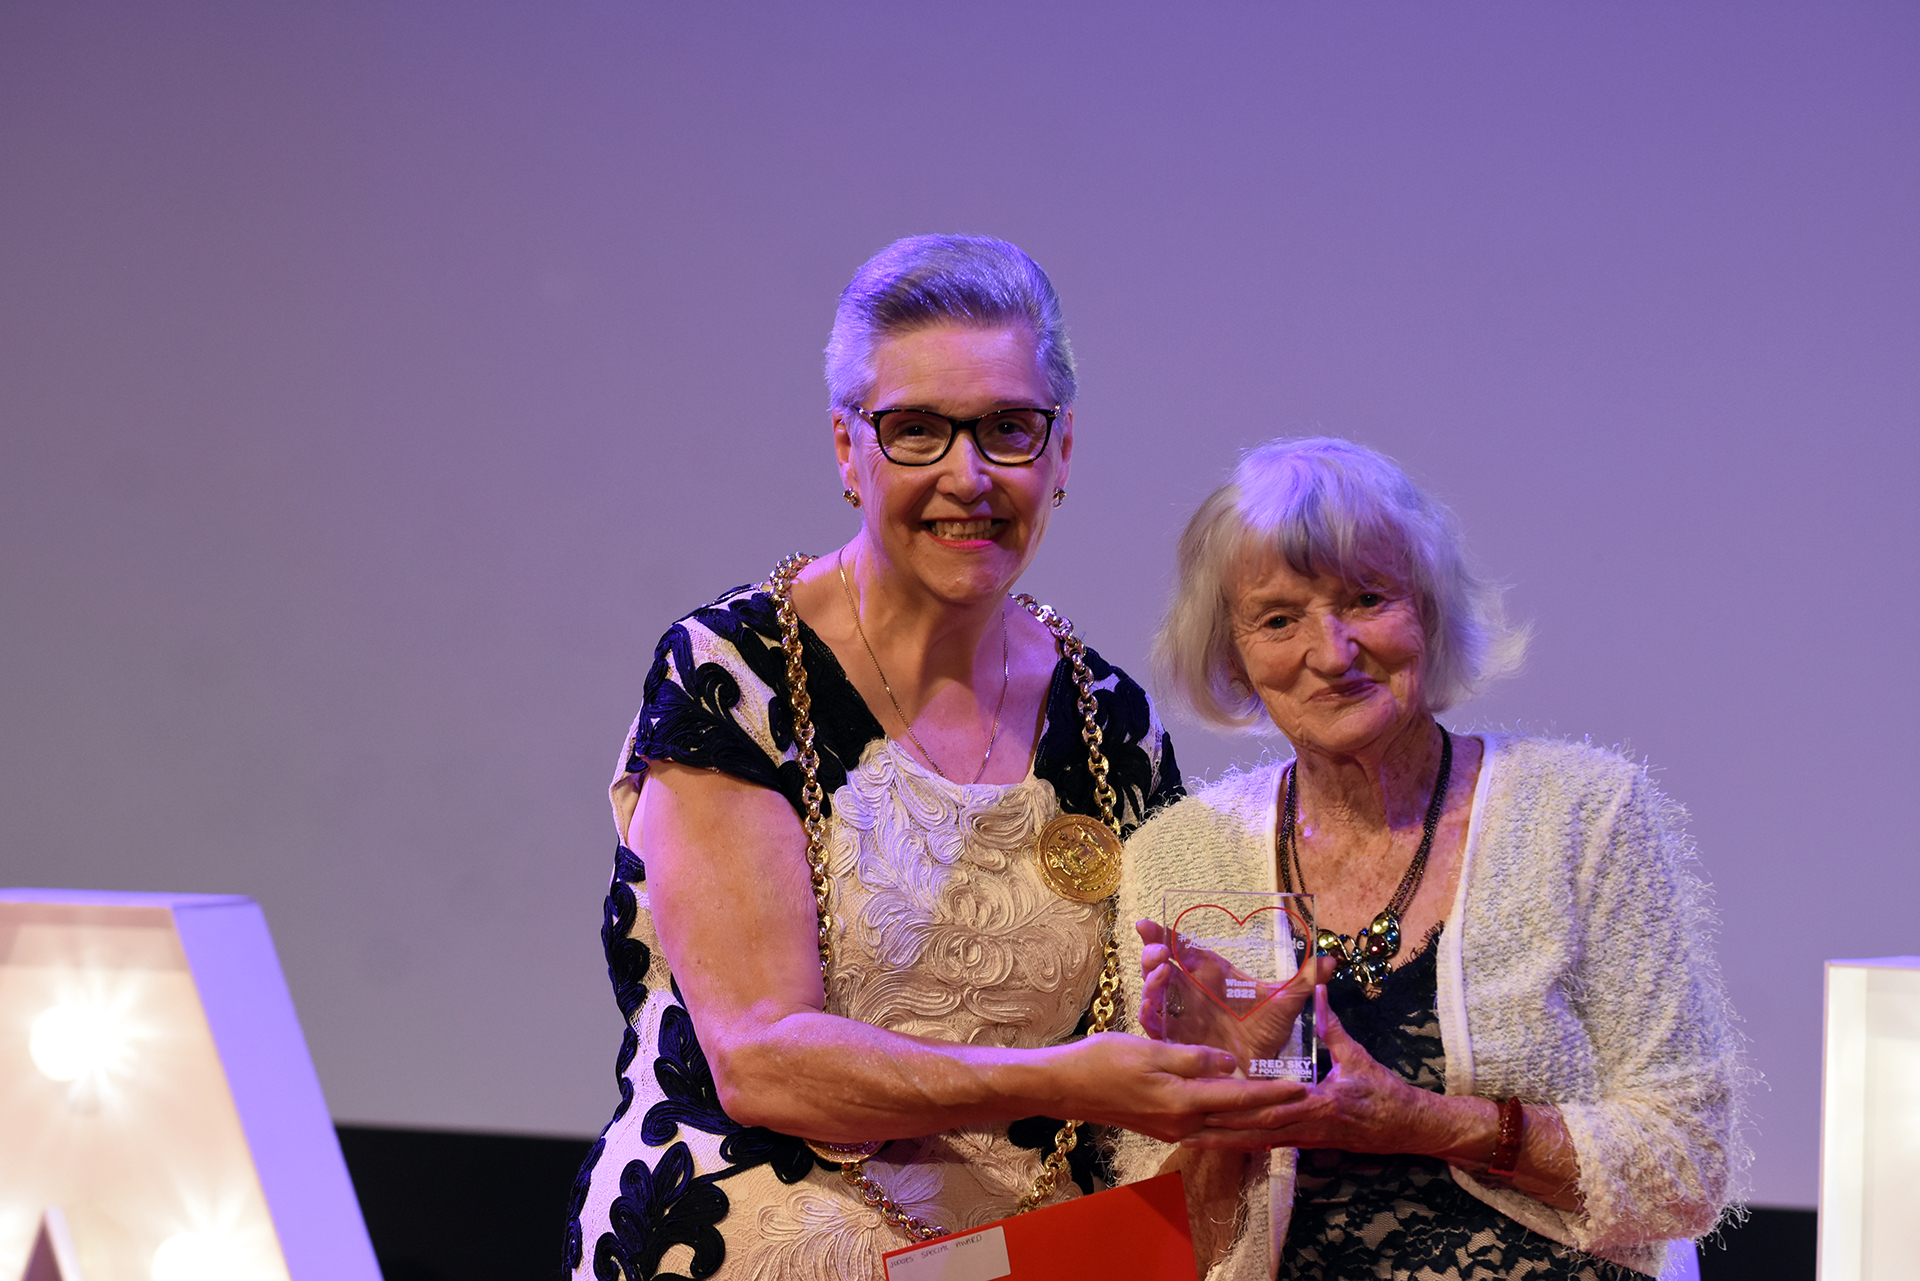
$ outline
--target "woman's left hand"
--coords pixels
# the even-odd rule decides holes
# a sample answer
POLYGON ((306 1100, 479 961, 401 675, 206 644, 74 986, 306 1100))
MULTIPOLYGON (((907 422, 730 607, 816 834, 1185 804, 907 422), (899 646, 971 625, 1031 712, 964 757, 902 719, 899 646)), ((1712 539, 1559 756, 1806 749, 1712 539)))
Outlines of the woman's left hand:
MULTIPOLYGON (((1328 1005, 1325 986, 1315 989, 1316 1027, 1333 1063, 1326 1077, 1297 1100, 1257 1108, 1206 1114, 1206 1124, 1183 1141, 1189 1146, 1205 1148, 1271 1148, 1334 1149, 1359 1153, 1390 1153, 1436 1157, 1474 1173, 1485 1170, 1498 1134, 1498 1106, 1487 1098, 1439 1094, 1416 1087, 1377 1062, 1347 1034, 1328 1005)), ((1530 1104, 1525 1107, 1524 1137, 1511 1187, 1556 1208, 1579 1213, 1583 1206, 1578 1160, 1556 1107, 1530 1104)))
POLYGON ((1300 1100, 1257 1109, 1208 1115, 1206 1126, 1186 1140, 1194 1146, 1331 1148, 1366 1153, 1404 1153, 1425 1151, 1421 1140, 1440 1118, 1440 1096, 1414 1086, 1378 1063, 1344 1029, 1328 1004, 1325 986, 1316 987, 1314 995, 1316 1030, 1331 1059, 1331 1071, 1300 1100))

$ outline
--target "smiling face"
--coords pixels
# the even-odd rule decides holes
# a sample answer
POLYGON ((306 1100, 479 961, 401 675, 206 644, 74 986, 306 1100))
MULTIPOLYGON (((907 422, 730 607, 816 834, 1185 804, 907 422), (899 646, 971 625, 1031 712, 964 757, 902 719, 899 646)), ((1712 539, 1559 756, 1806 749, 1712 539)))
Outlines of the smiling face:
POLYGON ((1309 577, 1294 571, 1282 558, 1270 555, 1252 564, 1229 594, 1237 671, 1263 702, 1275 724, 1298 749, 1345 757, 1383 748, 1424 718, 1422 675, 1426 645, 1418 607, 1408 590, 1383 578, 1357 584, 1329 575, 1309 577))
MULTIPOLYGON (((1065 485, 1072 446, 1072 413, 1067 407, 1056 421, 1046 452, 1028 464, 1009 466, 986 462, 971 434, 961 432, 941 462, 917 468, 891 463, 880 451, 871 425, 852 412, 835 409, 832 415, 843 483, 860 496, 868 541, 904 586, 956 605, 1002 596, 1035 556, 1050 513, 1052 490, 1065 485)), ((983 328, 945 324, 916 330, 882 341, 875 350, 875 383, 863 407, 871 413, 891 409, 924 409, 956 419, 971 419, 1000 408, 1053 407, 1032 331, 1025 327, 983 328)))

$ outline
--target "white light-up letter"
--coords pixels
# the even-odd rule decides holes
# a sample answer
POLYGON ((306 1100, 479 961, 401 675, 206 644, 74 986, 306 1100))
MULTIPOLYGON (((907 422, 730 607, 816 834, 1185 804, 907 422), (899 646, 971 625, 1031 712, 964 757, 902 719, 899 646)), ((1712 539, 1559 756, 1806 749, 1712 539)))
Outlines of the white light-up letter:
POLYGON ((184 1232, 172 1236, 163 1242, 154 1255, 151 1272, 152 1281, 244 1281, 246 1269, 236 1250, 220 1239, 204 1233, 184 1232))
POLYGON ((122 1281, 380 1281, 377 1265, 263 914, 255 903, 235 897, 0 888, 0 1280, 122 1281))
POLYGON ((29 1053, 36 1067, 47 1077, 57 1082, 73 1082, 103 1073, 117 1065, 127 1050, 126 1037, 113 1014, 100 1006, 60 1003, 42 1012, 32 1023, 29 1036, 29 1053))

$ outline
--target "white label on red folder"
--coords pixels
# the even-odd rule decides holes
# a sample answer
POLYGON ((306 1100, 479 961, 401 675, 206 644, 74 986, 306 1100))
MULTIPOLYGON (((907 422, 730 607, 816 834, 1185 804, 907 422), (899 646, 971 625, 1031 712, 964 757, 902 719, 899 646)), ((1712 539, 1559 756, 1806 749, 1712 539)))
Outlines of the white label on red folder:
POLYGON ((996 1226, 971 1234, 943 1239, 892 1256, 885 1261, 887 1281, 992 1281, 1009 1276, 1012 1272, 1003 1228, 996 1226))

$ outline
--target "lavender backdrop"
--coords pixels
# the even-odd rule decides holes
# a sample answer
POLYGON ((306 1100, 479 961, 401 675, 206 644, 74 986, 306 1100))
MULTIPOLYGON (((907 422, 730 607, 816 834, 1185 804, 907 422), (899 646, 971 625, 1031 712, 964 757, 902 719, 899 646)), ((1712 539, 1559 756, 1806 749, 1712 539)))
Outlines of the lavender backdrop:
MULTIPOLYGON (((1539 637, 1529 671, 1461 716, 1629 744, 1690 805, 1725 920, 1720 952, 1771 1091, 1757 1099, 1760 1202, 1814 1202, 1822 957, 1920 951, 1912 810, 1915 698, 1920 8, 1885 4, 1034 4, 673 6, 645 3, 26 4, 0 11, 0 883, 248 893, 266 904, 335 1115, 357 1121, 591 1133, 610 1111, 618 1024, 594 937, 613 840, 602 789, 657 632, 677 612, 851 529, 833 474, 817 361, 836 289, 865 254, 901 233, 986 229, 1027 245, 1062 287, 1085 373, 1073 496, 1029 585, 1067 610, 1111 657, 1139 667, 1183 516, 1247 444, 1285 430, 1344 432, 1390 451, 1453 503, 1539 637)), ((1261 749, 1186 731, 1181 752, 1202 773, 1261 749)))

